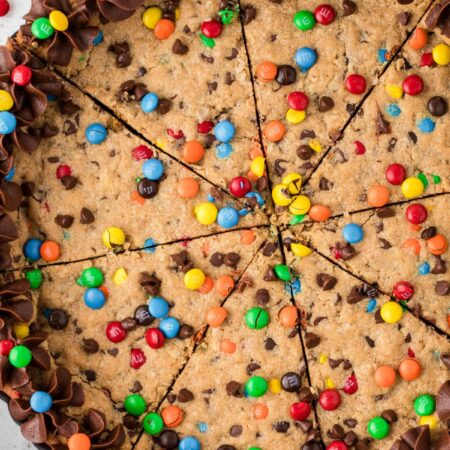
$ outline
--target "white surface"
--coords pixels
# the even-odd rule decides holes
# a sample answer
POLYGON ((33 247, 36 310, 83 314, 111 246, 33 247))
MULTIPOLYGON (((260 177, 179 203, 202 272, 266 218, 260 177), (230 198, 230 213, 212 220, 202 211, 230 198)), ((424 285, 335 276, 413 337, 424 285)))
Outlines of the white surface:
MULTIPOLYGON (((35 449, 35 447, 22 438, 19 428, 10 418, 6 403, 0 400, 0 431, 1 435, 0 446, 0 450, 24 450, 35 449)), ((28 11, 30 4, 30 0, 9 0, 10 6, 11 6, 10 11, 6 16, 0 18, 0 44, 2 45, 6 42, 7 38, 17 30, 22 22, 21 17, 28 11)))

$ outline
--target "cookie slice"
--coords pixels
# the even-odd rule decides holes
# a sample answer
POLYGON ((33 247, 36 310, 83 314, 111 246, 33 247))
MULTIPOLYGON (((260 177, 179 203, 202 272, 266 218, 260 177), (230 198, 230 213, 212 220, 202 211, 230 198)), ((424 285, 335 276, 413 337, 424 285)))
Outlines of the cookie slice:
POLYGON ((432 322, 443 331, 450 335, 449 315, 450 311, 450 281, 448 273, 448 241, 450 233, 447 220, 449 195, 442 195, 404 204, 353 214, 349 216, 332 219, 324 225, 315 224, 293 227, 294 233, 299 240, 308 242, 321 253, 368 282, 378 284, 381 291, 395 297, 424 318, 432 322))
POLYGON ((267 155, 269 171, 275 184, 280 183, 286 174, 297 173, 307 177, 318 163, 327 147, 339 138, 343 127, 387 63, 419 20, 431 1, 358 1, 331 1, 324 4, 319 1, 294 1, 274 2, 270 0, 262 0, 251 6, 243 7, 243 18, 246 40, 255 80, 255 91, 267 155), (375 26, 382 23, 383 27, 375 26))
POLYGON ((288 249, 288 262, 297 277, 295 296, 296 303, 302 314, 303 336, 311 382, 318 396, 317 412, 324 440, 332 448, 383 449, 414 448, 414 433, 409 430, 420 426, 424 448, 431 448, 431 441, 436 441, 446 430, 446 423, 434 403, 442 385, 449 379, 450 369, 448 362, 449 340, 428 327, 411 314, 405 311, 397 323, 385 323, 381 317, 394 311, 398 312, 388 296, 382 294, 375 288, 350 275, 315 252, 297 259, 291 251, 297 252, 295 237, 286 234, 285 239, 288 249), (403 444, 399 446, 397 440, 401 435, 403 444), (427 428, 429 424, 431 437, 427 428))
MULTIPOLYGON (((158 413, 165 421, 165 430, 153 438, 157 448, 168 448, 166 444, 169 438, 181 440, 179 448, 238 449, 247 448, 282 448, 288 450, 302 448, 321 448, 316 440, 317 435, 311 404, 311 394, 307 385, 304 362, 296 326, 298 317, 296 308, 291 304, 289 286, 283 285, 276 273, 284 278, 281 254, 275 243, 269 243, 260 252, 242 277, 239 288, 224 304, 221 315, 210 313, 210 327, 194 354, 175 383, 158 413), (182 447, 189 442, 193 443, 191 447, 182 447), (309 446, 301 446, 309 439, 309 446)), ((151 423, 156 420, 154 414, 143 421, 147 431, 142 438, 151 442, 151 423)))
MULTIPOLYGON (((98 24, 101 35, 96 46, 82 53, 75 52, 69 65, 60 69, 80 87, 103 103, 144 136, 166 152, 189 165, 217 185, 226 188, 233 177, 247 174, 251 162, 250 155, 258 154, 256 116, 246 54, 239 21, 233 11, 234 20, 227 24, 220 18, 217 2, 208 0, 200 5, 193 1, 182 2, 175 13, 174 3, 160 0, 138 9, 130 18, 119 23, 99 23, 98 14, 91 14, 90 23, 98 24), (163 25, 173 27, 172 33, 161 37, 159 19, 163 25)), ((34 50, 48 58, 44 43, 36 42, 34 50)), ((33 41, 19 33, 18 40, 33 48, 33 41)))
POLYGON ((424 29, 419 27, 388 69, 357 115, 346 129, 342 139, 336 143, 309 181, 306 190, 313 203, 323 204, 330 208, 332 214, 339 214, 433 193, 450 191, 450 137, 449 90, 450 66, 433 63, 432 51, 444 43, 433 33, 429 35, 425 47, 415 51, 410 45, 415 45, 416 36, 425 33, 424 29), (416 87, 420 90, 415 93, 410 90, 416 87))
POLYGON ((58 101, 47 111, 46 118, 54 135, 44 140, 36 151, 31 154, 18 150, 15 155, 13 180, 21 185, 25 197, 19 217, 19 240, 14 250, 13 260, 16 266, 27 264, 26 259, 33 261, 41 255, 22 251, 22 246, 32 239, 56 241, 60 247, 59 262, 68 262, 101 255, 116 247, 135 249, 218 232, 234 227, 238 228, 267 223, 267 219, 258 206, 255 199, 247 199, 247 204, 232 197, 179 163, 135 136, 105 112, 98 109, 92 101, 75 88, 67 86, 61 91, 58 101))
POLYGON ((207 311, 224 301, 267 236, 267 231, 246 230, 241 232, 233 232, 155 248, 149 251, 133 252, 64 265, 52 266, 27 272, 38 299, 38 320, 44 330, 49 332, 48 344, 57 365, 63 366, 93 386, 106 391, 114 403, 122 403, 130 393, 139 393, 149 405, 154 406, 159 402, 189 356, 206 323, 207 311))

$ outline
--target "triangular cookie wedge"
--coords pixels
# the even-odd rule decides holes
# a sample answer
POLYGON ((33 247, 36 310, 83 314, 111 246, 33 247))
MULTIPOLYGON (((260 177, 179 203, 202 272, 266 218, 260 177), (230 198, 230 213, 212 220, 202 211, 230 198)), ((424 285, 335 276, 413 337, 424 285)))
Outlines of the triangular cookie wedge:
MULTIPOLYGON (((15 154, 12 180, 21 185, 25 197, 19 215, 19 240, 14 251, 13 259, 16 266, 27 264, 27 260, 35 261, 39 254, 23 253, 22 246, 30 239, 49 240, 56 241, 60 247, 59 262, 67 262, 101 255, 115 247, 133 249, 191 238, 226 230, 230 226, 239 228, 267 223, 267 217, 258 209, 256 201, 246 204, 234 198, 132 134, 106 112, 99 110, 91 100, 77 89, 65 84, 60 93, 60 98, 46 111, 45 118, 56 134, 43 140, 37 150, 31 154, 18 150, 15 154), (97 134, 105 132, 104 140, 98 144, 93 143, 97 134), (104 235, 107 229, 112 230, 109 237, 104 235), (121 229, 125 236, 115 236, 121 229)), ((45 261, 39 258, 39 264, 45 261)))
POLYGON ((450 334, 449 314, 450 310, 450 282, 448 270, 448 241, 450 234, 448 223, 448 213, 449 195, 441 195, 417 201, 354 214, 330 220, 324 224, 313 224, 293 227, 293 232, 299 240, 309 243, 321 253, 357 276, 371 283, 377 283, 382 292, 395 296, 417 314, 432 322, 442 330, 450 334), (360 242, 355 241, 361 238, 360 242))
POLYGON ((281 3, 268 0, 262 0, 252 5, 244 6, 242 13, 247 45, 255 81, 255 91, 267 155, 269 171, 275 186, 289 173, 298 173, 303 176, 309 176, 331 144, 338 139, 343 128, 366 93, 419 20, 431 2, 427 1, 398 2, 369 0, 361 1, 348 1, 334 0, 329 2, 292 0, 281 3), (383 23, 383 27, 373 26, 378 23, 383 23))
MULTIPOLYGON (((309 181, 305 190, 313 203, 326 205, 334 215, 430 194, 450 191, 450 115, 448 107, 450 101, 449 90, 450 66, 433 63, 432 50, 442 43, 435 33, 431 33, 425 46, 419 50, 411 49, 411 38, 385 73, 359 112, 346 129, 342 139, 336 143, 309 181), (410 95, 405 91, 415 83, 423 83, 423 89, 416 95, 410 95)), ((420 25, 414 33, 426 33, 420 25)))
MULTIPOLYGON (((231 23, 222 23, 218 2, 208 1, 199 6, 195 1, 184 1, 175 12, 175 2, 159 1, 146 3, 124 22, 99 23, 98 13, 91 13, 90 24, 98 25, 101 33, 96 45, 81 53, 75 51, 68 67, 56 67, 79 86, 108 107, 148 139, 171 155, 188 164, 215 184, 226 187, 233 177, 246 174, 250 170, 251 158, 260 155, 254 100, 240 22, 234 8, 227 14, 231 23), (154 14, 175 29, 161 41, 157 25, 151 18, 154 14), (234 133, 227 127, 216 132, 220 140, 216 139, 213 127, 227 119, 234 127, 234 133), (148 92, 155 96, 143 99, 148 92)), ((46 42, 31 40, 19 32, 18 41, 50 60, 46 42)))
MULTIPOLYGON (((180 439, 180 448, 190 442, 194 442, 198 447, 212 449, 282 448, 287 450, 321 448, 318 442, 313 442, 318 437, 311 405, 311 394, 308 388, 304 362, 296 324, 298 318, 296 308, 292 305, 289 286, 278 279, 274 272, 284 266, 277 244, 269 243, 260 252, 244 274, 241 280, 242 288, 230 296, 223 306, 224 320, 213 320, 206 334, 180 376, 175 383, 158 413, 165 422, 165 430, 152 437, 145 431, 143 438, 147 442, 154 442, 157 449, 164 448, 169 439, 180 439), (170 418, 176 416, 177 420, 172 424, 170 418), (309 446, 302 446, 309 439, 309 446)), ((152 416, 144 420, 144 426, 151 432, 152 416)), ((287 274, 280 270, 281 277, 287 274)))
POLYGON ((303 336, 311 381, 318 396, 317 412, 324 440, 329 446, 333 441, 344 442, 349 448, 366 449, 384 449, 413 448, 418 434, 425 433, 422 437, 424 448, 431 448, 431 443, 447 431, 440 404, 436 409, 435 402, 442 386, 450 377, 449 352, 449 340, 437 333, 411 314, 405 311, 397 323, 385 323, 381 317, 392 312, 392 302, 388 296, 380 294, 377 289, 360 281, 315 252, 300 258, 294 256, 292 250, 298 253, 298 244, 296 238, 286 232, 284 240, 288 249, 288 261, 297 279, 295 294, 295 301, 302 314, 303 336), (401 435, 403 446, 396 446, 401 435), (424 425, 424 429, 410 431, 424 425), (429 424, 431 437, 427 428, 429 424))
POLYGON ((157 405, 189 356, 206 323, 207 311, 223 302, 235 285, 267 236, 267 232, 259 230, 243 230, 189 241, 179 244, 159 246, 149 251, 131 252, 69 264, 51 266, 26 272, 26 276, 32 282, 38 301, 38 320, 44 330, 49 332, 48 345, 57 365, 63 366, 92 385, 105 390, 115 403, 123 402, 128 394, 140 393, 149 405, 157 405))

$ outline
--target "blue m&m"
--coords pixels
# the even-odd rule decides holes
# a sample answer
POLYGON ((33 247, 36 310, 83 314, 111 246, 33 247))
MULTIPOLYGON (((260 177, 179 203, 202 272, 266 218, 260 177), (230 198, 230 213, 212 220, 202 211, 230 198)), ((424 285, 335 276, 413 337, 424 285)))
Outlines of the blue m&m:
POLYGON ((37 391, 32 394, 30 401, 30 405, 33 411, 37 413, 44 413, 50 410, 52 406, 53 402, 52 397, 47 393, 43 391, 37 391))
POLYGON ((227 142, 225 142, 216 146, 216 154, 217 158, 221 159, 225 159, 230 157, 234 150, 231 144, 227 142))
POLYGON ((221 209, 218 213, 217 219, 217 223, 222 227, 226 229, 233 228, 238 224, 239 220, 239 213, 234 207, 228 206, 221 209))
POLYGON ((0 114, 0 134, 6 135, 9 134, 13 133, 15 130, 17 125, 17 121, 15 116, 11 113, 7 111, 1 111, 0 114))
POLYGON ((150 299, 148 306, 149 313, 154 317, 159 319, 163 318, 167 316, 169 312, 169 305, 167 301, 161 297, 154 297, 150 299))
POLYGON ((43 241, 39 239, 34 238, 27 240, 23 247, 23 251, 26 258, 32 261, 36 261, 40 259, 41 258, 40 251, 43 241))
POLYGON ((180 324, 178 320, 173 317, 169 316, 160 321, 159 328, 166 338, 170 339, 175 338, 178 334, 180 328, 180 324))
POLYGON ((311 48, 307 47, 303 47, 298 49, 295 54, 295 59, 294 57, 295 62, 302 72, 306 72, 312 67, 314 66, 317 60, 317 55, 315 51, 311 48))
POLYGON ((163 176, 164 172, 164 164, 158 159, 152 158, 147 160, 143 163, 142 170, 144 177, 150 180, 155 181, 159 180, 163 176))
POLYGON ((141 108, 144 113, 148 113, 152 112, 157 109, 157 108, 159 104, 159 100, 158 96, 154 93, 152 92, 148 92, 141 100, 141 108))
POLYGON ((178 445, 179 450, 199 450, 201 449, 201 445, 197 438, 193 436, 185 436, 179 443, 179 447, 178 445))
POLYGON ((106 301, 106 299, 105 295, 100 289, 96 288, 90 288, 85 291, 84 298, 85 305, 94 310, 101 309, 104 305, 106 301))
POLYGON ((87 127, 85 134, 87 141, 91 144, 96 145, 100 144, 106 140, 107 136, 107 131, 106 127, 99 123, 94 123, 87 127))
POLYGON ((350 223, 346 225, 345 225, 342 231, 342 235, 345 241, 346 241, 351 244, 359 243, 363 239, 364 233, 362 227, 359 225, 354 223, 350 223))
POLYGON ((221 142, 228 142, 232 140, 234 138, 235 134, 235 128, 233 124, 228 120, 222 120, 215 125, 214 130, 214 134, 216 139, 221 142))

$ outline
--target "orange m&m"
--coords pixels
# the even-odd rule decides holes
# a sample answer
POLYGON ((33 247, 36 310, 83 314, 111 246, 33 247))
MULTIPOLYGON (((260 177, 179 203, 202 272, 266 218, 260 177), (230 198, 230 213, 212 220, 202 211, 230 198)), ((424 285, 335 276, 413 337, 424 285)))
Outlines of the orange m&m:
POLYGON ((175 23, 172 21, 168 19, 162 19, 160 20, 159 20, 154 29, 154 33, 156 38, 160 40, 165 40, 169 38, 174 31, 175 29, 175 23))
POLYGON ((209 326, 213 327, 214 328, 219 327, 225 320, 227 316, 227 312, 225 308, 218 306, 210 309, 207 313, 206 320, 209 326))
POLYGON ((255 419, 259 420, 267 418, 269 411, 267 406, 263 404, 259 403, 255 403, 253 406, 253 414, 255 419))
POLYGON ((327 207, 323 205, 313 205, 310 209, 308 213, 309 217, 313 220, 318 222, 325 221, 330 217, 331 213, 330 209, 327 207))
POLYGON ((263 82, 268 82, 272 81, 276 78, 277 72, 277 66, 273 63, 269 61, 264 61, 259 64, 256 68, 256 74, 257 78, 263 82))
POLYGON ((67 444, 69 449, 70 450, 88 450, 91 448, 91 444, 90 439, 86 434, 82 433, 74 433, 69 439, 67 444))
POLYGON ((185 143, 183 150, 183 157, 186 162, 190 163, 194 163, 198 162, 203 158, 205 151, 203 145, 199 141, 193 140, 194 141, 189 141, 185 143))
POLYGON ((396 375, 395 369, 391 367, 386 365, 382 365, 377 368, 375 372, 375 382, 378 386, 383 388, 390 387, 395 383, 396 375))
POLYGON ((415 359, 407 358, 400 363, 399 368, 399 373, 402 378, 408 381, 412 381, 416 379, 420 376, 422 370, 420 365, 415 359))
POLYGON ((43 259, 47 262, 53 262, 57 260, 59 258, 60 254, 60 249, 59 245, 55 242, 53 241, 46 241, 41 245, 40 250, 40 254, 43 259))
POLYGON ((280 310, 278 317, 281 325, 284 327, 288 328, 292 328, 296 326, 298 322, 298 312, 296 307, 292 305, 290 306, 286 306, 280 310))
POLYGON ((216 282, 216 289, 219 294, 223 297, 225 297, 230 293, 234 286, 234 281, 232 277, 227 275, 226 275, 219 277, 216 282))
POLYGON ((180 179, 178 183, 177 190, 179 197, 185 199, 189 199, 193 198, 198 194, 199 190, 199 184, 195 178, 189 177, 185 177, 180 179))
POLYGON ((283 123, 281 121, 277 120, 271 120, 265 125, 264 130, 264 134, 269 141, 273 142, 277 142, 279 141, 284 137, 285 133, 285 127, 283 123))
POLYGON ((446 251, 448 247, 448 243, 446 239, 443 235, 439 234, 435 234, 431 239, 426 240, 427 247, 430 252, 434 255, 441 255, 446 252, 446 251))
POLYGON ((183 411, 179 407, 174 405, 171 405, 164 408, 161 412, 161 416, 165 425, 170 428, 173 428, 181 424, 182 420, 183 422, 184 415, 183 411))
POLYGON ((389 193, 388 189, 384 186, 377 184, 369 188, 367 195, 367 201, 370 206, 375 207, 381 207, 387 204, 389 200, 389 193))

